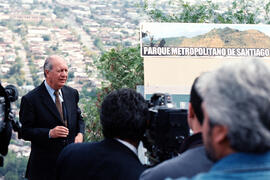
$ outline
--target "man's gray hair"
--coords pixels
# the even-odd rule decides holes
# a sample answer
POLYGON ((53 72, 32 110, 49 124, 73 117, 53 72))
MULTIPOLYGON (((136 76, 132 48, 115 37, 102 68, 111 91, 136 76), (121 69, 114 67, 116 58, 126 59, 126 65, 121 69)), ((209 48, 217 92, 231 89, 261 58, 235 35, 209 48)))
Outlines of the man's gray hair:
POLYGON ((46 58, 43 68, 44 72, 45 79, 46 77, 45 69, 46 70, 51 71, 53 67, 52 62, 51 60, 55 57, 52 56, 50 56, 46 58))
POLYGON ((270 149, 270 70, 264 63, 256 59, 251 60, 244 60, 225 65, 214 71, 205 74, 200 77, 197 87, 204 100, 206 110, 209 116, 209 123, 212 125, 223 125, 228 127, 228 138, 232 148, 240 152, 250 152, 257 153, 264 152, 270 149))

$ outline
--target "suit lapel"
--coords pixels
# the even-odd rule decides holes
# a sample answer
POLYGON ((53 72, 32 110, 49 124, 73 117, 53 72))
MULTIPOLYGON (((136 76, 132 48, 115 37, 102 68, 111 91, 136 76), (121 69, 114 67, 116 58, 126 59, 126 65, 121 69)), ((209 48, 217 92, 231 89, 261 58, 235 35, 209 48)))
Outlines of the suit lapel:
POLYGON ((45 86, 44 81, 41 85, 41 91, 40 95, 42 100, 42 102, 49 111, 52 114, 61 122, 62 122, 61 119, 60 115, 56 107, 56 106, 48 92, 45 86))
POLYGON ((73 112, 71 110, 71 106, 69 105, 73 104, 70 102, 72 102, 70 96, 72 95, 68 94, 68 93, 65 87, 65 86, 61 89, 64 101, 64 105, 66 109, 66 115, 68 126, 69 127, 70 127, 70 123, 71 123, 69 119, 70 116, 71 118, 71 114, 69 113, 73 112))

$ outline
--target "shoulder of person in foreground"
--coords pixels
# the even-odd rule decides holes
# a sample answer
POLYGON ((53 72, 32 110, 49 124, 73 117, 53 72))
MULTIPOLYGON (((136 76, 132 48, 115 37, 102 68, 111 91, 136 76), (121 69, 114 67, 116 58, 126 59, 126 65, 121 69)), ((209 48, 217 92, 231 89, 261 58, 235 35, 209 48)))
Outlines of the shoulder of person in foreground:
POLYGON ((140 177, 140 180, 148 180, 153 179, 157 180, 159 179, 163 179, 167 177, 175 178, 180 177, 191 177, 201 172, 205 172, 209 170, 211 167, 213 163, 209 160, 206 158, 204 147, 199 147, 188 150, 179 156, 178 156, 172 159, 165 161, 158 165, 152 168, 145 170, 140 177))
MULTIPOLYGON (((252 178, 245 176, 240 176, 236 174, 232 174, 224 172, 220 172, 216 171, 217 172, 211 171, 207 172, 203 172, 194 176, 190 178, 186 177, 172 178, 166 178, 163 180, 233 180, 231 179, 237 180, 241 179, 246 180, 253 180, 257 179, 253 177, 252 178)), ((258 179, 260 179, 259 177, 258 179)))
POLYGON ((201 173, 191 178, 183 177, 174 179, 170 178, 163 179, 166 180, 221 180, 225 179, 221 177, 217 174, 215 175, 216 174, 209 175, 209 173, 201 173))
POLYGON ((73 143, 71 144, 70 144, 63 149, 59 155, 57 162, 57 170, 64 169, 64 166, 68 166, 71 163, 79 163, 76 161, 82 161, 80 160, 84 159, 87 154, 87 152, 89 148, 87 147, 91 146, 90 143, 73 143))
MULTIPOLYGON (((56 173, 57 179, 72 179, 79 172, 84 172, 84 169, 85 171, 84 166, 88 160, 88 152, 92 143, 72 143, 65 147, 61 152, 58 157, 56 164, 56 173)), ((88 167, 86 166, 85 166, 86 169, 88 167)))
POLYGON ((92 143, 90 142, 86 142, 84 143, 73 143, 68 145, 63 149, 59 155, 58 161, 62 160, 63 158, 70 159, 75 159, 78 155, 78 157, 83 156, 89 151, 89 147, 92 147, 95 143, 96 145, 96 142, 92 143), (76 152, 76 156, 75 155, 76 152))

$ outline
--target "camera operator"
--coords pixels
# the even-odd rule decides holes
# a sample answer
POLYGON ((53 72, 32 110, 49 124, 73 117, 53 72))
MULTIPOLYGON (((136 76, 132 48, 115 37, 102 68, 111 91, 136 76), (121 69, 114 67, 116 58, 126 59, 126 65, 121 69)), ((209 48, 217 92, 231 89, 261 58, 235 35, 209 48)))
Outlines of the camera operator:
POLYGON ((204 151, 201 132, 202 130, 203 115, 201 107, 202 99, 198 93, 195 87, 198 78, 196 78, 192 86, 190 96, 190 101, 188 115, 188 125, 192 130, 194 134, 186 138, 182 144, 180 150, 181 155, 171 159, 163 162, 152 168, 148 169, 144 171, 140 178, 142 180, 149 180, 153 179, 154 180, 165 179, 166 177, 170 177, 174 178, 183 176, 190 177, 200 172, 204 172, 209 170, 212 164, 207 158, 204 151))
POLYGON ((10 102, 12 102, 16 101, 18 97, 18 93, 16 87, 12 85, 9 85, 5 88, 2 86, 0 81, 0 166, 3 166, 3 157, 1 156, 5 156, 8 152, 8 145, 9 145, 12 133, 12 129, 17 132, 18 132, 18 136, 20 139, 20 124, 14 120, 14 115, 11 110, 10 102))

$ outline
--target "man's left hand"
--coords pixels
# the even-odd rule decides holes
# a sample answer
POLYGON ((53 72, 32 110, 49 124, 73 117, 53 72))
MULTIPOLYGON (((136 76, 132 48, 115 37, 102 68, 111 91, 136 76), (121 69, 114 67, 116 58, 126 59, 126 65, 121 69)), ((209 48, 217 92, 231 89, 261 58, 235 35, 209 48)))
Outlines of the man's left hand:
POLYGON ((82 143, 83 141, 83 134, 82 133, 78 133, 76 137, 75 138, 74 144, 75 143, 82 143))

